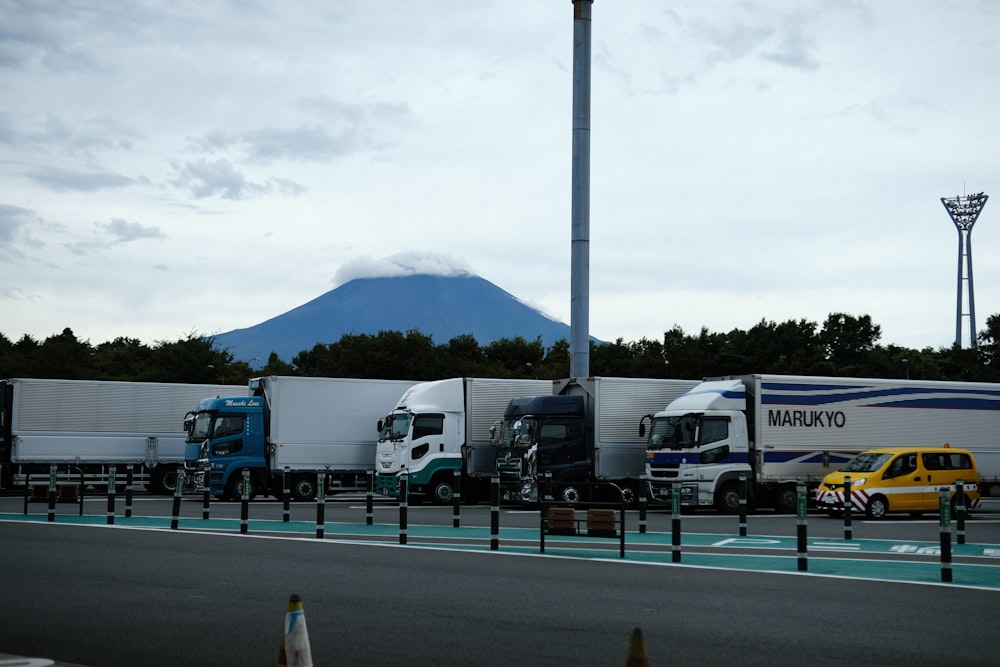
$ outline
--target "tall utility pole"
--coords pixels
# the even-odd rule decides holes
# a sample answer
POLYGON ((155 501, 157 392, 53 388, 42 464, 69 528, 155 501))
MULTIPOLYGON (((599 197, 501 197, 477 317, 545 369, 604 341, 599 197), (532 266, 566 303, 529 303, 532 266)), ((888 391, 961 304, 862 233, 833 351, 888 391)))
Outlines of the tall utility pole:
POLYGON ((570 343, 571 377, 589 377, 589 250, 590 228, 590 111, 591 55, 591 13, 593 0, 573 0, 574 14, 572 154, 571 311, 571 338, 570 343))
POLYGON ((988 199, 985 193, 981 192, 976 194, 958 196, 951 198, 940 198, 958 232, 958 267, 957 286, 956 331, 955 344, 961 348, 962 341, 963 295, 963 282, 967 282, 968 290, 968 308, 970 339, 970 347, 977 348, 977 335, 975 321, 975 310, 971 235, 973 227, 988 199))

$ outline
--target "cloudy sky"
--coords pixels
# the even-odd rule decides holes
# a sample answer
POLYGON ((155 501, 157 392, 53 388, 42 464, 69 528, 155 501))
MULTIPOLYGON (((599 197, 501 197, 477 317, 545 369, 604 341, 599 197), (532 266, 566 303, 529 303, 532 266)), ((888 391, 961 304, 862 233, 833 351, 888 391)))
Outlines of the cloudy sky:
MULTIPOLYGON (((0 334, 42 339, 68 328, 95 345, 124 335, 150 343, 250 326, 309 301, 354 277, 418 271, 465 271, 481 276, 559 320, 570 322, 570 277, 573 14, 570 0, 83 1, 0 0, 0 334)), ((590 270, 590 334, 605 340, 654 338, 677 324, 689 333, 749 328, 761 321, 824 320, 831 311, 870 316, 883 328, 883 342, 918 348, 951 345, 955 336, 958 235, 939 198, 984 191, 997 199, 986 205, 973 234, 977 329, 1000 308, 1000 4, 992 0, 595 0, 593 14, 590 270)))

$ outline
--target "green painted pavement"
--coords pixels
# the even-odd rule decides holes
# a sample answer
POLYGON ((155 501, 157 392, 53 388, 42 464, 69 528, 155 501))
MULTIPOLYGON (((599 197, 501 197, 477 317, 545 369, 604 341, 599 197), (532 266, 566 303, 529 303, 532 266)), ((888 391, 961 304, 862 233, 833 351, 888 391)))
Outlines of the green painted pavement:
MULTIPOLYGON (((723 534, 683 533, 680 565, 760 572, 793 573, 920 583, 942 583, 939 542, 884 540, 846 540, 831 538, 816 538, 807 540, 807 572, 800 572, 796 537, 779 536, 739 536, 723 534)), ((952 585, 1000 590, 1000 545, 968 543, 952 545, 952 585), (974 558, 978 562, 960 562, 974 558)), ((411 525, 407 526, 408 547, 490 551, 490 528, 411 525), (419 539, 435 541, 417 543, 419 539)), ((572 558, 619 560, 620 541, 616 539, 546 535, 544 556, 572 558)), ((654 532, 626 532, 626 562, 675 566, 671 550, 672 533, 654 532)), ((364 524, 329 522, 323 524, 324 539, 338 539, 364 543, 398 544, 398 524, 364 524)), ((248 520, 248 536, 264 534, 316 539, 316 523, 300 521, 248 520)), ((538 528, 500 528, 499 552, 539 556, 538 528)), ((241 520, 225 518, 202 519, 180 517, 177 528, 182 531, 240 533, 241 520)), ((171 529, 171 517, 116 516, 114 527, 171 529)), ((107 526, 107 515, 56 515, 54 524, 107 526)), ((47 514, 0 514, 0 521, 39 522, 48 523, 47 514)))

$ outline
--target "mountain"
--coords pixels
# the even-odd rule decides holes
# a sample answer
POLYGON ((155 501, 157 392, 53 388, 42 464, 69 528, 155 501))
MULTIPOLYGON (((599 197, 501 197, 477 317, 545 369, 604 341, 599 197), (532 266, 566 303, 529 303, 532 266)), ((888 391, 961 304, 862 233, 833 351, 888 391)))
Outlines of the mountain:
POLYGON ((440 275, 420 274, 400 277, 357 278, 292 310, 253 326, 215 335, 216 348, 229 350, 236 360, 245 361, 256 367, 263 366, 272 350, 287 363, 302 350, 308 350, 318 343, 335 343, 344 335, 377 334, 381 331, 417 331, 432 338, 435 344, 444 344, 456 336, 471 333, 482 346, 500 339, 521 337, 529 341, 539 338, 547 348, 561 338, 570 341, 570 326, 546 316, 490 282, 475 275, 440 275))

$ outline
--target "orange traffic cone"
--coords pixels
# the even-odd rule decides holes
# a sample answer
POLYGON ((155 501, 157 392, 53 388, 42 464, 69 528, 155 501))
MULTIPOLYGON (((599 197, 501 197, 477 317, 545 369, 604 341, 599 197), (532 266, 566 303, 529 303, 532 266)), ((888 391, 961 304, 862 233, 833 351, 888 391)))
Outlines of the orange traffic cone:
POLYGON ((645 640, 641 628, 633 628, 629 641, 625 667, 649 667, 650 663, 645 640))
POLYGON ((286 616, 277 667, 313 667, 311 652, 304 612, 300 596, 296 594, 292 594, 289 601, 288 611, 286 616))

